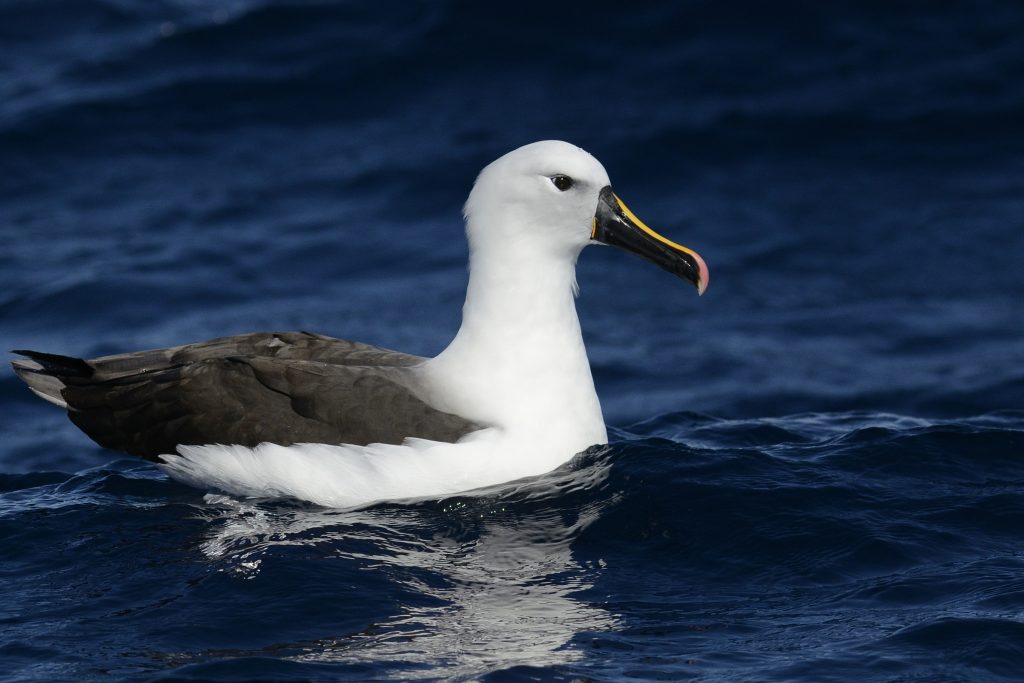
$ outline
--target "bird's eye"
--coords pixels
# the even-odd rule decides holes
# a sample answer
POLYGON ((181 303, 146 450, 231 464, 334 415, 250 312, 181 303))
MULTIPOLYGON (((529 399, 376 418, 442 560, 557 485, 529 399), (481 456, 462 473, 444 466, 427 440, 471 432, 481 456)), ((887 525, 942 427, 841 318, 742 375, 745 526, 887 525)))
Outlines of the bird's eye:
POLYGON ((571 177, 560 174, 559 175, 555 175, 550 178, 552 182, 558 190, 563 192, 568 190, 574 186, 575 182, 571 177))

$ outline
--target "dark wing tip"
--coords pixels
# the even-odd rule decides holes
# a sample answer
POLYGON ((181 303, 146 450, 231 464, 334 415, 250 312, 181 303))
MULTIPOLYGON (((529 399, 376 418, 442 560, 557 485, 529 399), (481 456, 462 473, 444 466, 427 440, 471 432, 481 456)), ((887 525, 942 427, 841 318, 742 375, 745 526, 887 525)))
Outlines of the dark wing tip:
POLYGON ((47 353, 24 349, 12 350, 12 353, 24 356, 38 363, 42 366, 41 372, 58 376, 71 377, 91 377, 95 372, 94 368, 84 360, 80 358, 47 353))

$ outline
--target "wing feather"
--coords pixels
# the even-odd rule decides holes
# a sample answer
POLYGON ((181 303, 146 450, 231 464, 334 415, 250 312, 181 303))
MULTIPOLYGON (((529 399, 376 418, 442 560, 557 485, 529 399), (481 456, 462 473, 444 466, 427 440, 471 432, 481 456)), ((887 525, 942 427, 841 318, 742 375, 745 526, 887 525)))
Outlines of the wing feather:
POLYGON ((408 436, 450 442, 480 427, 466 419, 434 409, 421 398, 413 368, 425 359, 365 344, 302 332, 245 334, 170 348, 115 355, 88 360, 24 351, 33 360, 14 362, 19 375, 31 386, 47 386, 48 396, 58 390, 73 422, 102 446, 156 460, 160 454, 175 452, 177 445, 234 444, 251 447, 263 442, 287 445, 304 442, 340 444, 399 443, 408 436))

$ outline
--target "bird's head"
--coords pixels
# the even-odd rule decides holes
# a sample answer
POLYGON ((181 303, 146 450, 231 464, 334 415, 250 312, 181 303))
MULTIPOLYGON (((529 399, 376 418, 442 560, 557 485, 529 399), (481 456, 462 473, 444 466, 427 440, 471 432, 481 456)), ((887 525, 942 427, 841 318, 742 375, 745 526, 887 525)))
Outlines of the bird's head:
POLYGON ((637 254, 695 285, 701 294, 708 284, 708 269, 698 254, 659 235, 638 219, 612 191, 608 175, 601 163, 582 149, 562 141, 541 141, 518 148, 494 161, 482 170, 465 205, 468 238, 472 252, 484 251, 498 255, 517 251, 539 257, 552 255, 574 261, 583 247, 593 243, 609 244, 637 254))

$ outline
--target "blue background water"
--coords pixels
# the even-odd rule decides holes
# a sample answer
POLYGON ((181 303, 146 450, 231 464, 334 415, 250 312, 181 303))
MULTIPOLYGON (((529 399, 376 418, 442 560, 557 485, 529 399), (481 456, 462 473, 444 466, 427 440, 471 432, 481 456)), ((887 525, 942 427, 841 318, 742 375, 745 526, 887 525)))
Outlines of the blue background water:
POLYGON ((5 680, 317 680, 380 678, 806 680, 1017 680, 1024 668, 1024 54, 1024 11, 1018 3, 659 3, 640 9, 609 5, 445 3, 368 4, 96 0, 4 0, 0 7, 0 346, 91 356, 257 330, 309 329, 422 354, 437 353, 456 330, 466 275, 459 209, 479 167, 516 146, 547 137, 572 140, 604 161, 618 193, 651 225, 703 253, 713 274, 706 297, 644 262, 611 249, 588 249, 579 262, 580 315, 613 443, 549 475, 475 496, 343 513, 300 505, 207 501, 140 462, 100 449, 4 370, 0 374, 0 676, 5 680))

